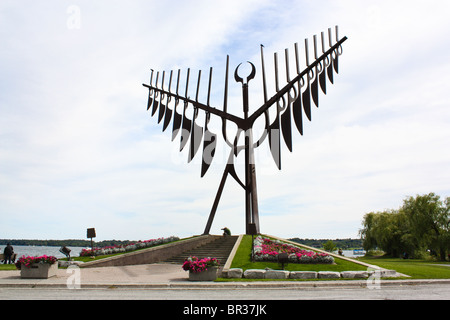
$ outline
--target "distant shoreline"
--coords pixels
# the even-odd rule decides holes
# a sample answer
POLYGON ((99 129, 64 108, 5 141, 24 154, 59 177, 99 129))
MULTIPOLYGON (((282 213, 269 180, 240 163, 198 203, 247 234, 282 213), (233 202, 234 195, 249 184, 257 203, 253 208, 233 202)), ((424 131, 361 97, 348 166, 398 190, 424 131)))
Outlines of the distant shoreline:
MULTIPOLYGON (((89 240, 76 239, 56 240, 49 240, 27 239, 0 239, 0 246, 5 246, 8 242, 12 245, 27 246, 41 246, 60 247, 64 246, 79 247, 91 247, 91 241, 89 240)), ((103 241, 93 241, 93 245, 99 247, 128 244, 137 242, 137 240, 105 240, 103 241)))
MULTIPOLYGON (((83 247, 91 247, 91 240, 76 239, 56 240, 21 239, 0 239, 0 246, 6 246, 7 242, 12 245, 35 246, 49 246, 60 247, 64 246, 83 247)), ((321 248, 328 240, 332 240, 336 247, 344 249, 362 248, 362 239, 308 239, 293 238, 289 240, 313 247, 317 248, 321 248)), ((93 241, 93 245, 97 247, 113 246, 118 245, 126 245, 131 243, 135 243, 139 240, 105 240, 101 241, 93 241)), ((145 238, 140 240, 146 240, 145 238)))

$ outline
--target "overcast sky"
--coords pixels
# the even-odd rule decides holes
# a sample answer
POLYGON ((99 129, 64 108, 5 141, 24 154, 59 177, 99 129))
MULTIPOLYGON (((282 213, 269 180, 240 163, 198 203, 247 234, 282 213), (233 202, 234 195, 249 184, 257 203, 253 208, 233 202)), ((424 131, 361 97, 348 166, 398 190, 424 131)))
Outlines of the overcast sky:
MULTIPOLYGON (((267 142, 256 151, 256 162, 261 232, 287 238, 356 238, 365 213, 401 207, 404 197, 434 192, 443 197, 450 196, 450 111, 449 107, 450 53, 450 3, 446 1, 286 1, 243 0, 213 1, 23 1, 1 0, 0 7, 0 238, 55 239, 85 239, 87 228, 96 227, 97 240, 110 239, 144 240, 173 235, 183 237, 202 233, 222 175, 228 150, 223 141, 219 141, 217 154, 206 176, 200 179, 200 155, 187 164, 187 148, 180 153, 178 140, 172 143, 170 130, 162 133, 161 124, 146 111, 148 92, 141 84, 149 82, 150 70, 166 71, 191 68, 193 89, 199 69, 207 79, 210 66, 214 68, 212 106, 222 108, 225 56, 230 55, 231 73, 240 62, 251 61, 257 66, 257 76, 250 84, 250 103, 253 111, 262 104, 260 44, 264 45, 265 58, 269 67, 278 51, 281 66, 285 47, 292 55, 297 41, 304 62, 304 40, 339 24, 339 37, 347 36, 334 85, 327 86, 327 95, 320 95, 320 108, 313 108, 312 122, 304 122, 304 136, 293 130, 293 152, 282 149, 282 171, 278 170, 270 155, 267 142)), ((244 191, 229 177, 210 233, 218 234, 225 225, 235 234, 245 232, 244 191)), ((241 117, 241 86, 230 79, 230 110, 241 117)), ((244 174, 241 165, 237 174, 244 174)))

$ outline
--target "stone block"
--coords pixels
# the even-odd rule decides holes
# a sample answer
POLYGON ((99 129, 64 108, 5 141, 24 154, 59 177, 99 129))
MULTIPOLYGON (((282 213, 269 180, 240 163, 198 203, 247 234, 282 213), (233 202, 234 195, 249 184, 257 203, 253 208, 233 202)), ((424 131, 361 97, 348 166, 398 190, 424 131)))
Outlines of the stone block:
POLYGON ((340 278, 340 272, 326 271, 319 271, 318 274, 318 278, 323 279, 336 279, 340 278))
POLYGON ((363 278, 367 278, 369 275, 367 271, 343 271, 345 272, 341 272, 341 277, 343 278, 358 279, 363 278))
POLYGON ((281 270, 267 270, 265 274, 265 279, 286 279, 288 278, 290 273, 289 271, 281 270))
POLYGON ((60 267, 64 267, 75 266, 79 266, 85 262, 79 261, 72 261, 58 260, 58 266, 60 267))
POLYGON ((249 269, 244 272, 244 278, 251 279, 264 279, 265 277, 266 270, 256 269, 249 269))
POLYGON ((290 279, 316 279, 317 277, 317 272, 311 271, 291 271, 290 274, 290 279))
POLYGON ((381 270, 381 277, 395 277, 397 276, 397 272, 394 270, 389 270, 385 269, 387 270, 381 270))
POLYGON ((243 272, 243 270, 239 268, 235 268, 233 269, 229 269, 227 273, 227 278, 242 278, 243 272))

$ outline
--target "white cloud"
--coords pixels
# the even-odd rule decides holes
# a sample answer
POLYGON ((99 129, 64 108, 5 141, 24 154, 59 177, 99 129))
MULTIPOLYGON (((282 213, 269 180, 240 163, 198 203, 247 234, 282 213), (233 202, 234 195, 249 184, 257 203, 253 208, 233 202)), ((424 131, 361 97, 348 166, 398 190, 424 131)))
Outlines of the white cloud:
MULTIPOLYGON (((313 109, 313 121, 305 123, 304 137, 293 131, 294 151, 291 155, 283 146, 281 173, 275 168, 266 144, 257 151, 257 176, 262 232, 288 237, 356 237, 364 212, 399 207, 404 196, 432 192, 448 197, 449 121, 447 90, 450 67, 445 58, 450 44, 445 33, 449 26, 446 1, 434 1, 425 7, 418 2, 383 1, 372 4, 356 1, 329 2, 289 1, 237 1, 220 3, 208 1, 147 2, 139 1, 125 5, 120 2, 33 3, 5 1, 0 6, 0 71, 0 212, 5 238, 83 238, 87 227, 97 227, 99 239, 140 239, 171 235, 186 236, 202 232, 219 183, 228 152, 222 142, 207 176, 200 180, 199 156, 187 165, 187 152, 178 153, 178 139, 172 143, 169 132, 161 133, 161 127, 145 110, 148 94, 140 84, 149 80, 150 68, 160 71, 181 68, 183 77, 180 86, 184 89, 185 68, 192 67, 190 92, 195 92, 197 69, 202 69, 205 86, 209 67, 214 66, 212 105, 222 107, 225 55, 230 54, 232 73, 239 62, 250 60, 259 68, 259 44, 264 43, 266 64, 271 67, 274 51, 278 51, 281 67, 284 61, 284 48, 289 48, 293 58, 293 42, 298 42, 302 51, 304 39, 339 24, 341 36, 348 36, 340 62, 340 73, 326 95, 320 97, 320 109, 313 109), (66 24, 71 15, 67 10, 72 3, 80 9, 80 29, 69 29, 66 24)), ((244 192, 229 176, 212 231, 218 233, 225 224, 234 232, 244 232, 244 192)), ((241 90, 230 77, 230 109, 240 114, 241 90)), ((262 101, 260 70, 251 84, 251 104, 255 109, 262 101)), ((213 119, 215 132, 220 136, 220 124, 213 119)), ((267 75, 273 88, 273 72, 270 68, 267 75)))

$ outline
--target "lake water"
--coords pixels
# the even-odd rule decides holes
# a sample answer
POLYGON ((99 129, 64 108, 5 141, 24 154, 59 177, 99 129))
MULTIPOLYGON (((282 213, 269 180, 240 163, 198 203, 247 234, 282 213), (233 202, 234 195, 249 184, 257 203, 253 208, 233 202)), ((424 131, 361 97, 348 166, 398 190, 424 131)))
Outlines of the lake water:
MULTIPOLYGON (((59 251, 60 247, 50 246, 21 246, 12 244, 14 249, 14 253, 16 253, 18 258, 24 255, 27 256, 42 256, 40 255, 54 256, 57 258, 65 258, 66 256, 59 251)), ((72 257, 78 257, 81 251, 85 247, 72 247, 68 246, 67 248, 71 250, 70 255, 72 257)), ((1 254, 6 246, 0 246, 1 254)))
MULTIPOLYGON (((351 258, 361 257, 364 256, 365 252, 364 250, 364 254, 357 254, 355 255, 353 251, 354 250, 342 250, 343 252, 343 256, 351 258)), ((333 252, 337 254, 337 250, 336 252, 333 252)))

